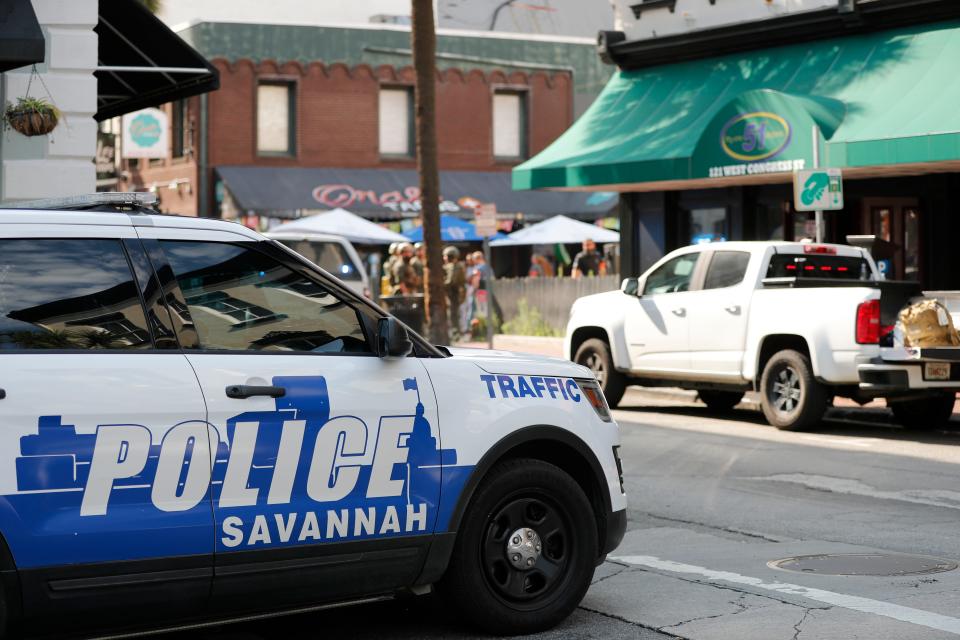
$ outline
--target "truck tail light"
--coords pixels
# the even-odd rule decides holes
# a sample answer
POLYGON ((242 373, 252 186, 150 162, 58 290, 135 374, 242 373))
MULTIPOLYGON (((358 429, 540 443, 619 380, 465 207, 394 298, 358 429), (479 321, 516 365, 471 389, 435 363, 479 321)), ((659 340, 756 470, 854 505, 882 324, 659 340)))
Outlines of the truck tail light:
POLYGON ((856 342, 859 344, 878 344, 881 336, 880 313, 880 300, 871 300, 858 305, 857 309, 856 328, 856 342))

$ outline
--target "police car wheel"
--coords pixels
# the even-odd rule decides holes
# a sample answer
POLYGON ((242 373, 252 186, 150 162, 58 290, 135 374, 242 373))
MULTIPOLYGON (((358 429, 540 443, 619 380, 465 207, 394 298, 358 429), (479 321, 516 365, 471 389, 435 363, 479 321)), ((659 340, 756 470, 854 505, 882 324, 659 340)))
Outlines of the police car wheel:
POLYGON ((504 462, 494 468, 479 487, 462 522, 448 570, 440 585, 440 592, 475 626, 494 634, 527 634, 550 629, 567 617, 578 605, 589 587, 592 578, 598 545, 591 505, 580 486, 568 475, 556 466, 535 459, 518 459, 504 462))
POLYGON ((592 338, 585 341, 578 349, 574 357, 576 363, 587 367, 593 372, 599 383, 609 406, 614 409, 623 397, 627 384, 627 380, 625 376, 615 369, 609 345, 603 340, 596 338, 592 338))

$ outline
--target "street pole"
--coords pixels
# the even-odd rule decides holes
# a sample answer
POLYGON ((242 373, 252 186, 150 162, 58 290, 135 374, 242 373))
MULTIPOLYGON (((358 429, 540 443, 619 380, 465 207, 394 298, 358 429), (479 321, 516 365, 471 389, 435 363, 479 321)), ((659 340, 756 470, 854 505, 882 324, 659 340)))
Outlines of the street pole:
MULTIPOLYGON (((819 135, 819 130, 818 125, 814 124, 812 128, 813 158, 813 169, 820 169, 819 135)), ((822 243, 824 234, 824 219, 822 210, 815 211, 816 243, 822 243)))
POLYGON ((485 261, 489 274, 486 279, 487 309, 487 314, 486 331, 487 335, 488 349, 493 350, 494 322, 494 311, 493 298, 494 280, 490 244, 490 238, 484 234, 482 246, 485 261))

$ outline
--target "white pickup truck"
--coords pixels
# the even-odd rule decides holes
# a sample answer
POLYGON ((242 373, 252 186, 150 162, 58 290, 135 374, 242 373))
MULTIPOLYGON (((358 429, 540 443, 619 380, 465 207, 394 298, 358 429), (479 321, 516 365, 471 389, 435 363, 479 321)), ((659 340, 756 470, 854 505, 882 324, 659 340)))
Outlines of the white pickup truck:
POLYGON ((879 341, 884 325, 893 324, 895 309, 881 317, 881 288, 898 284, 881 282, 876 263, 867 251, 853 246, 783 242, 733 242, 685 247, 667 255, 639 278, 625 279, 621 290, 579 298, 573 305, 565 337, 565 356, 594 370, 612 407, 618 404, 628 384, 678 387, 697 390, 702 401, 713 410, 728 410, 737 404, 748 389, 760 390, 763 411, 768 421, 779 429, 802 429, 819 422, 833 396, 847 396, 862 402, 883 394, 859 388, 858 365, 872 363, 880 354, 879 341))

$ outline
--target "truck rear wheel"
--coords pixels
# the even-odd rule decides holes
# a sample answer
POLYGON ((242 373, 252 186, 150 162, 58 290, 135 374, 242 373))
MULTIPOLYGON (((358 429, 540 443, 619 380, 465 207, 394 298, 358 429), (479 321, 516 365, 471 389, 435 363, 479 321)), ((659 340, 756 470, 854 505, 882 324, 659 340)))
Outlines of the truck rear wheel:
POLYGON ((953 413, 956 397, 955 393, 942 393, 926 398, 903 401, 888 401, 888 405, 891 409, 897 422, 910 429, 919 430, 929 430, 942 428, 948 423, 953 413))
POLYGON ((627 384, 627 380, 625 376, 615 369, 609 345, 603 340, 596 338, 592 338, 585 341, 578 349, 574 357, 574 362, 587 367, 593 372, 599 383, 609 406, 614 409, 623 397, 627 384))
POLYGON ((710 390, 702 390, 698 392, 699 399, 712 411, 717 412, 729 412, 743 399, 743 392, 737 392, 710 390))
POLYGON ((465 619, 487 632, 499 635, 531 634, 551 628, 566 618, 579 604, 590 585, 598 552, 598 537, 592 506, 580 486, 560 468, 537 459, 516 459, 503 462, 494 467, 478 488, 462 521, 447 571, 439 586, 440 595, 448 599, 465 619))
POLYGON ((812 427, 822 419, 827 407, 828 390, 815 379, 809 358, 802 353, 792 350, 783 350, 773 355, 764 368, 761 380, 761 407, 768 422, 780 430, 802 430, 812 427))

